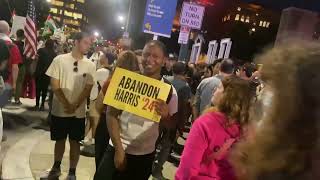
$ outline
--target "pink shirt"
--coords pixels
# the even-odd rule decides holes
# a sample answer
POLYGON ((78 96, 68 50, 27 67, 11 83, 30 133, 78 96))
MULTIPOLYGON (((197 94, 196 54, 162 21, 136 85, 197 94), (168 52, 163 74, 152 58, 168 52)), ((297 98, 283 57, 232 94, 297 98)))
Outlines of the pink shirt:
POLYGON ((240 135, 240 126, 235 123, 226 128, 222 127, 226 124, 227 119, 225 115, 221 113, 217 112, 212 112, 204 115, 197 119, 193 125, 186 142, 180 163, 180 164, 175 177, 176 180, 236 180, 231 166, 227 159, 227 154, 223 157, 219 158, 221 160, 210 160, 209 156, 214 152, 218 152, 225 142, 233 138, 237 139, 240 135))

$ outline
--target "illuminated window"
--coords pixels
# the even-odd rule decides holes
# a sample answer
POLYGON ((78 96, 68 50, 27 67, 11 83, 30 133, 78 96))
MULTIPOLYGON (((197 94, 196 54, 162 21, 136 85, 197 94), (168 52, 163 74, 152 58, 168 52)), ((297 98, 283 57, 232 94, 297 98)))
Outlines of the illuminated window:
POLYGON ((263 23, 263 27, 266 27, 267 23, 265 20, 263 23))
POLYGON ((267 22, 266 27, 269 28, 270 24, 270 22, 267 22))
POLYGON ((73 20, 65 19, 64 21, 64 25, 65 24, 71 25, 78 26, 80 25, 79 21, 75 20, 73 20))
POLYGON ((58 10, 55 8, 51 8, 50 11, 51 13, 56 14, 58 13, 58 10))
POLYGON ((237 13, 235 19, 237 21, 239 21, 240 17, 239 13, 238 15, 237 13))
POLYGON ((74 4, 70 4, 65 6, 68 8, 74 9, 75 7, 75 5, 74 4))
POLYGON ((76 13, 74 13, 73 16, 75 19, 82 19, 82 14, 76 13))
POLYGON ((66 16, 73 17, 73 13, 68 11, 64 11, 64 15, 66 16))
POLYGON ((244 22, 249 23, 250 21, 250 17, 248 15, 246 18, 246 21, 244 22))
POLYGON ((230 13, 227 18, 227 20, 231 20, 229 19, 231 18, 230 13))
POLYGON ((239 7, 238 6, 237 11, 241 11, 241 7, 239 7))
POLYGON ((245 20, 245 16, 243 14, 241 17, 241 21, 244 22, 245 20))
POLYGON ((223 21, 224 23, 227 19, 226 15, 223 19, 223 21))
POLYGON ((64 4, 64 2, 57 0, 52 0, 51 3, 53 5, 59 6, 63 6, 64 4))
POLYGON ((85 3, 85 0, 77 0, 77 2, 84 3, 85 3))
POLYGON ((260 21, 259 26, 263 26, 263 21, 260 21))

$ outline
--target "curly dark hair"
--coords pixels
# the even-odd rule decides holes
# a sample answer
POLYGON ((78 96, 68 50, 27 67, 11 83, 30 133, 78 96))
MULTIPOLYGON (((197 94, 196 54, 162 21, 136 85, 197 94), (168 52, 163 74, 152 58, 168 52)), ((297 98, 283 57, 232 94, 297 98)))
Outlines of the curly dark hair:
POLYGON ((314 154, 318 150, 317 143, 319 130, 316 128, 320 119, 319 113, 320 101, 320 45, 309 42, 294 42, 273 49, 262 55, 259 59, 263 64, 262 75, 262 79, 270 88, 273 95, 271 107, 263 118, 261 116, 261 125, 257 127, 253 140, 240 143, 234 152, 231 159, 240 180, 301 180, 299 179, 307 180, 320 179, 319 177, 316 178, 312 168, 320 168, 313 165, 318 156, 314 154))

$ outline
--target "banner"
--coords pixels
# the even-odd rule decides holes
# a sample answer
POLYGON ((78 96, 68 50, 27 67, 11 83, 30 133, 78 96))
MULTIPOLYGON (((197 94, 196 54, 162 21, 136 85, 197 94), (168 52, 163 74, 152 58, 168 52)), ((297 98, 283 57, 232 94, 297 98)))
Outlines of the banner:
POLYGON ((178 43, 181 44, 188 44, 189 36, 190 32, 190 28, 185 26, 181 26, 179 36, 178 43))
POLYGON ((177 0, 148 0, 146 6, 144 21, 143 26, 143 32, 156 35, 170 38, 171 37, 171 33, 173 21, 176 12, 177 0))
POLYGON ((13 36, 15 37, 16 35, 17 30, 21 29, 24 30, 25 25, 26 21, 26 18, 24 17, 15 15, 14 17, 13 15, 13 21, 11 29, 10 37, 13 36))
POLYGON ((143 117, 152 121, 159 122, 161 118, 154 110, 155 104, 155 100, 160 99, 166 101, 168 96, 170 92, 171 86, 163 82, 120 68, 116 68, 116 69, 113 75, 104 100, 104 104, 114 107, 118 109, 132 113, 139 116, 143 117))
POLYGON ((205 8, 204 6, 197 5, 184 2, 183 5, 182 14, 181 12, 180 22, 181 26, 185 26, 189 27, 193 29, 201 29, 203 19, 205 8))

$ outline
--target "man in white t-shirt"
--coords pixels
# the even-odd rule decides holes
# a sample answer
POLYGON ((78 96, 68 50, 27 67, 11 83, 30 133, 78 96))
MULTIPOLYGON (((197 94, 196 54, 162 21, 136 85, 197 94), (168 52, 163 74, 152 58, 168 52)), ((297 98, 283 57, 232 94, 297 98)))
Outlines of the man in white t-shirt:
POLYGON ((85 131, 85 121, 86 101, 90 94, 94 81, 94 77, 96 70, 95 65, 84 56, 89 50, 91 43, 90 35, 86 33, 77 33, 75 36, 75 45, 71 53, 61 55, 56 57, 48 69, 46 73, 51 79, 51 84, 54 94, 51 113, 52 114, 50 130, 51 132, 51 139, 55 141, 54 158, 54 164, 51 170, 44 176, 40 179, 56 179, 61 175, 61 171, 60 167, 65 149, 66 138, 69 138, 70 148, 70 168, 67 180, 76 180, 76 169, 80 154, 80 146, 79 141, 83 140, 85 131))
MULTIPOLYGON (((125 179, 147 180, 151 174, 152 170, 152 166, 155 156, 155 146, 157 139, 159 136, 159 123, 154 122, 128 112, 122 112, 113 108, 108 107, 107 123, 109 134, 111 138, 110 145, 107 149, 105 156, 100 165, 95 176, 95 180, 114 179, 112 180, 125 179)), ((144 70, 144 75, 155 79, 164 81, 160 74, 162 65, 164 65, 167 54, 165 45, 159 41, 151 41, 144 46, 142 63, 144 70)), ((167 102, 160 100, 157 101, 155 110, 161 117, 161 123, 167 127, 170 127, 173 123, 174 114, 177 112, 178 104, 178 99, 176 91, 172 85, 172 87, 167 102)))

